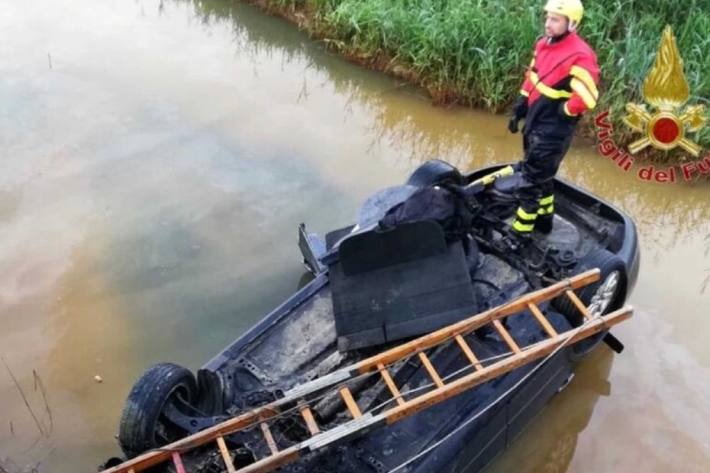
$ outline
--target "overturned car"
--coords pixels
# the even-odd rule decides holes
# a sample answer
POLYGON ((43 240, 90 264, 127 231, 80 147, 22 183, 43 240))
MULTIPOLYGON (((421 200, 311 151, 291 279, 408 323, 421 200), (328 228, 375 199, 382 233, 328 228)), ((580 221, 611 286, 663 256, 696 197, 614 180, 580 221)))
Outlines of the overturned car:
MULTIPOLYGON (((590 314, 599 315, 621 308, 634 286, 639 270, 639 251, 635 226, 629 217, 600 199, 558 178, 555 182, 555 221, 550 234, 535 233, 528 245, 514 250, 502 243, 517 203, 512 195, 521 178, 511 167, 495 166, 464 174, 443 161, 430 161, 420 166, 403 185, 380 190, 364 203, 354 225, 327 233, 323 239, 299 227, 299 246, 312 280, 201 368, 196 374, 169 362, 152 366, 136 383, 128 396, 119 428, 119 444, 128 459, 213 427, 246 411, 273 402, 306 383, 311 383, 396 345, 451 324, 592 268, 599 268, 599 281, 581 288, 578 295, 590 314)), ((538 368, 523 366, 396 423, 351 438, 282 467, 282 471, 305 472, 478 471, 507 446, 541 408, 570 381, 576 363, 603 341, 619 352, 623 347, 607 330, 558 350, 538 368)), ((183 460, 191 471, 229 471, 246 469, 265 456, 307 439, 312 432, 338 425, 345 416, 374 409, 386 402, 390 388, 382 378, 367 377, 350 384, 348 389, 360 399, 355 407, 341 396, 324 396, 311 406, 309 423, 296 413, 278 419, 268 430, 268 445, 258 441, 265 432, 258 426, 224 437, 219 450, 197 449, 183 460), (233 469, 224 469, 224 455, 231 460, 233 469)), ((455 345, 428 350, 426 356, 389 366, 393 384, 403 392, 415 392, 431 382, 432 363, 443 377, 461 370, 465 361, 455 345)), ((473 348, 482 363, 500 356, 509 348, 500 333, 483 327, 465 335, 465 345, 473 348)), ((539 305, 555 332, 582 325, 582 316, 570 299, 560 297, 539 305)), ((506 332, 523 345, 535 344, 546 336, 532 317, 513 316, 505 320, 506 332)), ((111 467, 122 460, 114 458, 104 466, 111 467)))

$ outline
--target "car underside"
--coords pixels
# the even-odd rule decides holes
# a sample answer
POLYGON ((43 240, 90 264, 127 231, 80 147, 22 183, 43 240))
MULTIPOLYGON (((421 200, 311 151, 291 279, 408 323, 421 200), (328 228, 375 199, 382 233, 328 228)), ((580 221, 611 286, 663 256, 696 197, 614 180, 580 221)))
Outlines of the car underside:
MULTIPOLYGON (((381 190, 365 202, 354 225, 329 232, 323 239, 300 228, 299 245, 313 279, 245 334, 223 350, 193 376, 189 371, 166 362, 153 367, 135 384, 124 409, 118 440, 128 458, 210 427, 244 411, 279 399, 285 392, 396 345, 591 268, 600 268, 601 280, 580 293, 580 298, 592 313, 606 313, 621 306, 634 285, 638 268, 638 248, 634 224, 618 210, 575 187, 557 180, 554 225, 550 234, 534 233, 529 245, 514 251, 501 244, 516 205, 514 194, 520 175, 501 171, 502 167, 483 169, 464 176, 449 164, 433 160, 421 166, 404 185, 381 190)), ((445 435, 523 376, 528 368, 521 368, 413 417, 287 467, 283 471, 389 471, 445 435)), ((453 471, 487 464, 570 377, 575 363, 603 341, 620 351, 620 344, 611 334, 603 333, 567 348, 506 401, 506 410, 494 409, 480 418, 436 460, 425 460, 411 466, 410 471, 453 471), (483 437, 493 439, 462 457, 459 451, 468 443, 483 442, 483 437)), ((257 427, 226 437, 237 469, 269 454, 266 446, 255 440, 261 433, 257 427)), ((381 379, 370 377, 350 386, 364 413, 386 403, 387 389, 381 379)), ((415 391, 431 381, 421 364, 410 360, 391 366, 392 377, 403 391, 415 391)), ((277 444, 284 446, 308 439, 309 431, 297 413, 281 418, 270 428, 277 444)), ((497 332, 480 328, 465 338, 483 360, 496 358, 508 349, 497 332)), ((338 424, 347 413, 342 397, 331 395, 317 401, 312 412, 323 430, 338 424)), ((541 307, 555 328, 563 331, 583 323, 568 300, 560 299, 541 307)), ((506 319, 506 328, 520 343, 531 344, 545 338, 539 326, 521 314, 506 319)), ((444 376, 463 368, 455 347, 441 347, 426 353, 444 376)), ((199 449, 188 457, 189 471, 222 471, 220 457, 199 449)))

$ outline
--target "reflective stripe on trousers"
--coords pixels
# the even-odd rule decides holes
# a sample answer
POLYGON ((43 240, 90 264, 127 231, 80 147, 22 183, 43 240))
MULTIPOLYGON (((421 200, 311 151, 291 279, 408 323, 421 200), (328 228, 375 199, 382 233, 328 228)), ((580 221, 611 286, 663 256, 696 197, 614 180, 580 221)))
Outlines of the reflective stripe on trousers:
POLYGON ((515 221, 513 223, 512 228, 516 231, 523 233, 532 232, 534 228, 536 217, 537 219, 538 212, 530 213, 526 211, 522 206, 517 209, 515 221))

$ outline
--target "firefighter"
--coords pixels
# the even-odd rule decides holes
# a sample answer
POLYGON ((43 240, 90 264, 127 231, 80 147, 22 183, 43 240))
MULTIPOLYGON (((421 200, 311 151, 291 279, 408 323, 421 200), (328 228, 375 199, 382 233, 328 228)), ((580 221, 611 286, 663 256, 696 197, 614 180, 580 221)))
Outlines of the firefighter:
POLYGON ((508 125, 509 132, 517 133, 519 121, 526 120, 522 129, 524 157, 516 166, 522 174, 521 185, 515 192, 519 203, 511 233, 513 241, 519 245, 528 242, 533 229, 548 234, 552 228, 554 208, 553 179, 570 145, 577 123, 584 112, 594 108, 598 100, 599 71, 595 51, 576 33, 583 15, 583 6, 580 0, 549 0, 545 6, 545 33, 535 44, 533 56, 508 125))

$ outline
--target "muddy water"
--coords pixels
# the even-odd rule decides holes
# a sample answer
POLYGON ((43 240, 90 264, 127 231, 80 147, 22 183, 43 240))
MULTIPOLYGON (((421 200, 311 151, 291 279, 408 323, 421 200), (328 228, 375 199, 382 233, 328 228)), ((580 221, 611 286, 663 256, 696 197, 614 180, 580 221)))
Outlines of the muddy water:
MULTIPOLYGON (((3 151, 0 184, 0 355, 9 369, 0 365, 0 457, 20 467, 39 464, 47 471, 88 471, 117 450, 114 439, 122 403, 132 383, 151 362, 174 361, 194 369, 293 291, 302 273, 295 241, 295 226, 303 220, 318 232, 351 222, 360 201, 378 187, 401 181, 418 164, 432 156, 447 159, 464 169, 518 158, 521 138, 506 133, 504 119, 469 110, 433 108, 416 90, 339 60, 280 20, 229 2, 80 0, 0 3, 0 142, 3 151)), ((489 470, 494 472, 707 471, 710 467, 710 353, 705 336, 710 330, 709 196, 709 185, 656 185, 643 183, 585 147, 576 147, 565 161, 562 174, 627 210, 638 222, 643 254, 642 272, 632 297, 637 316, 617 332, 628 348, 620 357, 603 348, 581 366, 573 382, 489 470)))

